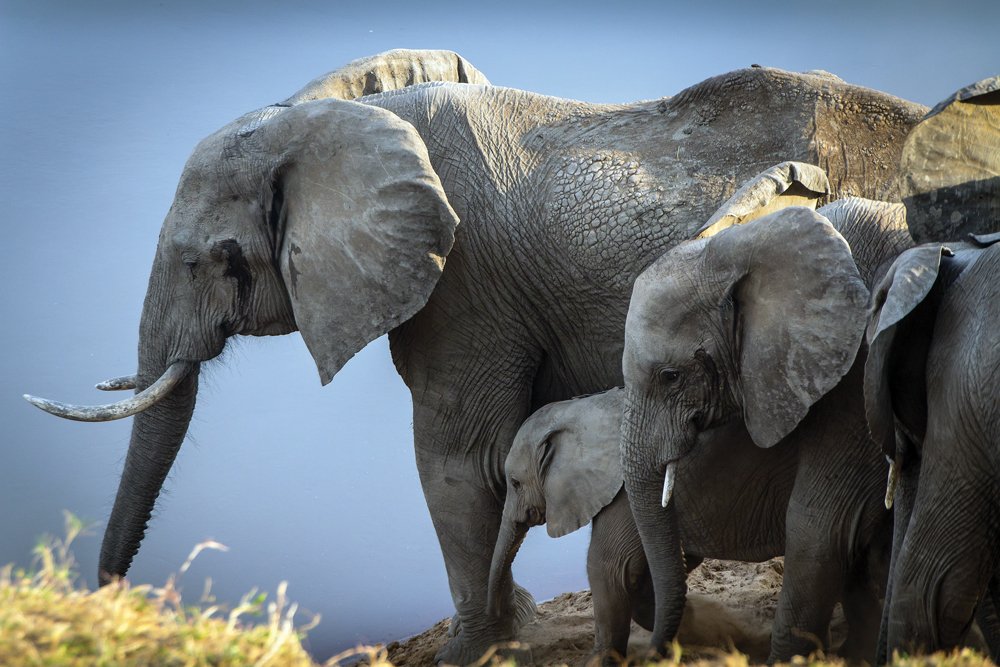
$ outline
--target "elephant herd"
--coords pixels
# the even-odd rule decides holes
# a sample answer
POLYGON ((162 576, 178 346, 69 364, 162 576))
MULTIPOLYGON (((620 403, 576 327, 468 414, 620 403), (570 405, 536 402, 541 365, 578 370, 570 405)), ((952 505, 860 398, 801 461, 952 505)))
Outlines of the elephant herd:
POLYGON ((102 584, 126 575, 192 416, 201 363, 220 355, 229 336, 301 333, 325 385, 362 346, 388 331, 394 365, 412 393, 416 461, 456 605, 452 636, 436 658, 447 664, 469 664, 532 617, 535 602, 511 577, 511 564, 529 527, 545 523, 554 538, 594 522, 587 564, 595 606, 597 655, 624 657, 632 618, 653 631, 653 649, 665 652, 677 631, 685 601, 687 573, 705 557, 755 561, 785 555, 784 579, 772 633, 771 662, 828 647, 831 614, 839 601, 849 627, 842 656, 882 663, 896 651, 932 650, 960 645, 975 619, 995 655, 1000 646, 1000 423, 1000 300, 1000 76, 966 87, 932 110, 816 71, 802 74, 755 66, 702 81, 672 97, 626 105, 595 105, 494 86, 467 61, 452 52, 396 50, 359 60, 314 81, 285 101, 248 113, 201 141, 188 161, 162 228, 141 319, 137 374, 104 385, 137 390, 121 403, 84 408, 27 396, 35 405, 65 417, 89 421, 135 416, 128 453, 99 558, 102 584))

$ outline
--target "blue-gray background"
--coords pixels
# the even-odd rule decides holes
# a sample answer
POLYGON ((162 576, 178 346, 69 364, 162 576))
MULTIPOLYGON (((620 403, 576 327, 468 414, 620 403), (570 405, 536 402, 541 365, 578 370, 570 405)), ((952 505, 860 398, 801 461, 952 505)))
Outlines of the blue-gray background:
MULTIPOLYGON (((847 80, 931 105, 961 86, 1000 71, 1000 2, 717 2, 688 7, 665 2, 480 2, 450 3, 195 1, 91 3, 0 2, 0 337, 0 562, 29 563, 31 547, 42 532, 61 533, 63 508, 95 522, 95 536, 79 540, 76 551, 85 578, 93 585, 100 532, 109 512, 128 439, 129 421, 91 426, 48 417, 20 400, 24 392, 77 402, 103 402, 110 397, 90 388, 97 380, 134 371, 137 323, 159 228, 185 160, 198 139, 245 111, 283 99, 314 77, 358 57, 397 47, 454 49, 498 84, 591 101, 619 102, 668 96, 711 75, 756 63, 796 70, 827 69, 847 80)), ((443 565, 418 482, 412 453, 409 396, 391 365, 384 337, 368 346, 324 389, 299 335, 237 342, 205 372, 195 418, 130 577, 137 582, 163 583, 197 542, 212 537, 232 550, 202 554, 182 581, 193 600, 209 575, 219 599, 234 601, 255 585, 267 590, 288 579, 291 598, 324 617, 309 643, 319 657, 359 642, 385 641, 414 633, 452 612, 443 565)), ((516 565, 517 577, 539 600, 586 585, 583 559, 588 530, 555 541, 534 530, 516 565)))

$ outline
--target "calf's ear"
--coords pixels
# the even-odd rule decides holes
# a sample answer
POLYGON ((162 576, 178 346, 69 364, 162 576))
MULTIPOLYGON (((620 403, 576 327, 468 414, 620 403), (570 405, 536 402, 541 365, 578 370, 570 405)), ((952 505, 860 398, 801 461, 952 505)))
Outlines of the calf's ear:
POLYGON ((622 403, 621 390, 565 401, 554 406, 572 412, 557 419, 562 428, 551 435, 542 446, 550 448, 540 458, 543 466, 542 475, 546 507, 546 524, 550 537, 559 537, 574 531, 590 522, 597 513, 611 502, 622 487, 624 480, 620 462, 619 447, 622 403))

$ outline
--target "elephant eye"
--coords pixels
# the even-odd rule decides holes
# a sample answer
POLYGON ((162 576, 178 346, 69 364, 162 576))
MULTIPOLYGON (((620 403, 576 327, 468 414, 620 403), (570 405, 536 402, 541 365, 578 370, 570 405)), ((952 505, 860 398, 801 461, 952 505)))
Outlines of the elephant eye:
POLYGON ((521 482, 519 480, 512 478, 511 481, 511 485, 514 490, 519 490, 521 486, 521 482))
POLYGON ((657 377, 661 384, 668 385, 677 381, 681 373, 677 369, 670 367, 662 367, 657 370, 657 377))

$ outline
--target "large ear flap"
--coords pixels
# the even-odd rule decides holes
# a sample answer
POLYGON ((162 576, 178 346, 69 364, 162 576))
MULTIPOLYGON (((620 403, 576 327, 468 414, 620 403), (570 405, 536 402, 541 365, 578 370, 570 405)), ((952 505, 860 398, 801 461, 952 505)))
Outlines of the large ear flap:
POLYGON ((491 84, 485 76, 460 55, 452 51, 396 49, 355 60, 340 68, 315 79, 285 101, 285 105, 293 105, 312 100, 332 98, 350 100, 366 95, 390 91, 421 83, 435 81, 480 84, 491 84))
POLYGON ((730 285, 739 369, 739 383, 747 428, 755 443, 762 447, 771 447, 793 430, 814 403, 833 388, 852 367, 864 330, 868 292, 861 280, 848 244, 823 217, 808 209, 794 206, 742 226, 734 227, 708 241, 705 264, 717 268, 720 275, 732 274, 730 285))
POLYGON ((620 462, 619 446, 622 404, 622 391, 618 389, 604 393, 555 404, 551 407, 564 412, 551 415, 559 428, 547 440, 548 451, 539 459, 543 461, 542 479, 546 505, 546 522, 548 534, 552 537, 559 537, 574 531, 590 522, 597 513, 611 502, 622 487, 624 478, 620 462))
POLYGON ((288 292, 297 325, 315 361, 323 384, 327 384, 341 367, 367 343, 412 317, 426 302, 442 272, 446 256, 452 247, 457 219, 432 168, 424 144, 412 126, 385 110, 350 102, 323 99, 294 106, 266 122, 258 131, 270 155, 279 155, 264 198, 271 205, 267 216, 274 228, 276 259, 288 292))
POLYGON ((815 209, 817 200, 830 193, 830 186, 825 172, 817 166, 805 163, 788 161, 774 166, 759 174, 738 189, 697 232, 696 238, 706 238, 734 225, 742 224, 789 206, 804 206, 815 209))
POLYGON ((904 144, 900 160, 901 188, 911 234, 917 243, 955 241, 970 233, 990 233, 1000 231, 1000 76, 994 76, 963 88, 936 106, 911 130, 904 144))
POLYGON ((926 425, 925 363, 933 325, 934 307, 930 296, 939 276, 942 254, 951 252, 939 244, 909 249, 895 261, 874 291, 866 336, 869 348, 865 366, 864 389, 867 420, 871 434, 887 456, 896 459, 896 425, 905 427, 911 440, 918 442, 922 440, 926 425))

